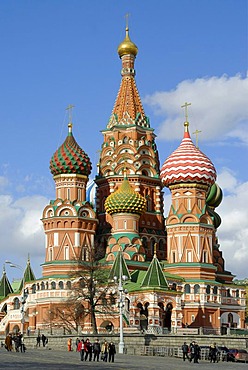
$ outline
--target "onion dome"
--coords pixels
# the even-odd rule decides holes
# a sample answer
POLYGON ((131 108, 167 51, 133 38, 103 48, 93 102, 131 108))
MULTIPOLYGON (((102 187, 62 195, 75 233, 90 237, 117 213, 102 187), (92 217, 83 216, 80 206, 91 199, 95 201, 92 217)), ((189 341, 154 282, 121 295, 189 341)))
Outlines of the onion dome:
POLYGON ((162 167, 160 173, 161 180, 164 186, 169 187, 169 186, 181 183, 198 183, 210 186, 215 183, 216 177, 216 171, 214 166, 210 159, 195 146, 192 141, 188 130, 189 122, 184 123, 185 128, 184 137, 181 143, 177 149, 167 158, 162 167))
POLYGON ((124 179, 120 188, 113 193, 108 196, 105 202, 105 211, 111 215, 115 213, 127 213, 138 214, 140 215, 146 211, 146 199, 141 195, 134 190, 129 183, 129 182, 125 173, 124 179))
POLYGON ((211 187, 207 196, 206 201, 207 205, 208 205, 213 208, 215 208, 219 206, 222 201, 223 197, 223 194, 222 190, 217 183, 214 183, 211 187))
POLYGON ((215 212, 212 207, 207 207, 208 212, 212 218, 213 219, 213 223, 216 230, 220 225, 221 223, 221 218, 218 213, 215 212))
POLYGON ((62 174, 79 174, 89 176, 91 172, 92 166, 90 160, 88 156, 80 147, 77 143, 72 133, 72 125, 70 122, 68 125, 68 135, 64 142, 56 151, 52 157, 50 161, 50 170, 53 175, 54 176, 62 174))
POLYGON ((124 41, 120 43, 117 50, 120 57, 121 58, 122 56, 130 54, 136 56, 138 52, 138 49, 136 45, 130 40, 129 33, 129 29, 130 28, 126 27, 126 35, 124 41))

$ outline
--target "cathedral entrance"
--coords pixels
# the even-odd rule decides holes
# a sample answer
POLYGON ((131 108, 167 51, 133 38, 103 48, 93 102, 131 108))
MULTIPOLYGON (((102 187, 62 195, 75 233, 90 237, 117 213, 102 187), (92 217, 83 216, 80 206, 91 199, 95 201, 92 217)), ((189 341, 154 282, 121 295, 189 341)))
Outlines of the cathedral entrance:
POLYGON ((171 319, 173 307, 172 303, 168 303, 165 308, 163 302, 159 302, 158 305, 160 308, 161 309, 160 314, 161 319, 163 328, 165 328, 169 331, 171 331, 171 319))
POLYGON ((147 302, 143 305, 139 302, 137 305, 140 311, 140 330, 142 331, 147 330, 148 326, 148 310, 149 302, 147 302))

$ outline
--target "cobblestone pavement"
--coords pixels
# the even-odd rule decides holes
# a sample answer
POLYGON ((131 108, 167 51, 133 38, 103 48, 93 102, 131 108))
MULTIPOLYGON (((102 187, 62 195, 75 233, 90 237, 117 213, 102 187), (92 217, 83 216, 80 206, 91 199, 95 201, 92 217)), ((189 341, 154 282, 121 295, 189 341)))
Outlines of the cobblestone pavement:
POLYGON ((114 363, 96 362, 80 362, 79 353, 45 349, 31 349, 24 353, 8 352, 3 348, 0 348, 0 369, 23 369, 27 370, 31 369, 44 370, 56 370, 79 369, 85 369, 89 370, 98 369, 107 370, 112 369, 116 370, 133 369, 146 370, 144 369, 155 370, 182 370, 180 369, 186 370, 199 367, 202 370, 219 369, 232 370, 236 370, 248 369, 248 364, 240 363, 232 363, 220 362, 215 364, 204 361, 200 361, 200 364, 194 364, 187 361, 183 362, 182 359, 169 357, 147 356, 117 355, 114 363))

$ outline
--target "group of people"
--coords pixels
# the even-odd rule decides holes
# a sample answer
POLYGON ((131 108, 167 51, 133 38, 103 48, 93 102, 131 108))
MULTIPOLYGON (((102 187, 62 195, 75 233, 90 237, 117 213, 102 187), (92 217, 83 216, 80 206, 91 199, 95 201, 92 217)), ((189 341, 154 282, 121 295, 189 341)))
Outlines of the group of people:
POLYGON ((39 333, 36 339, 36 347, 40 347, 41 344, 41 342, 44 348, 48 342, 48 338, 43 334, 41 336, 39 333))
POLYGON ((17 352, 24 352, 26 351, 26 347, 24 343, 24 339, 22 333, 21 334, 20 332, 14 335, 13 335, 10 333, 6 336, 5 341, 5 347, 7 351, 12 351, 13 349, 17 352))
MULTIPOLYGON (((115 345, 111 340, 109 343, 105 340, 102 344, 103 345, 100 344, 99 339, 96 339, 94 343, 91 343, 89 339, 87 338, 86 340, 77 338, 76 343, 76 350, 80 353, 80 357, 81 361, 99 361, 100 359, 106 362, 108 361, 110 362, 114 362, 116 351, 115 345)), ((72 351, 72 342, 71 338, 69 339, 68 340, 68 351, 72 351)))
MULTIPOLYGON (((185 361, 187 358, 191 363, 192 361, 195 363, 199 363, 200 354, 201 350, 200 346, 194 341, 188 345, 187 345, 186 341, 182 346, 183 357, 183 361, 185 361)), ((218 362, 218 357, 219 351, 217 346, 215 342, 214 344, 210 345, 209 348, 209 352, 208 357, 211 363, 214 362, 212 363, 218 362)))
POLYGON ((189 346, 185 341, 182 347, 183 356, 183 360, 184 362, 187 358, 191 363, 192 361, 195 363, 199 363, 200 353, 201 350, 199 345, 194 341, 192 341, 189 346))

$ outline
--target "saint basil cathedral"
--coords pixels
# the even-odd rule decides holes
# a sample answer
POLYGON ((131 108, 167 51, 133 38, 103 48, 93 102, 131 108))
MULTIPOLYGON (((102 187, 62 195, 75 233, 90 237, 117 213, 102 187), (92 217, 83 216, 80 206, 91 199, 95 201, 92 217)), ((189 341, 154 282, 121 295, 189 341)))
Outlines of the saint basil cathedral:
MULTIPOLYGON (((50 158, 50 169, 55 185, 55 198, 43 209, 42 220, 45 235, 44 258, 41 278, 35 279, 29 259, 20 285, 15 287, 10 284, 4 268, 0 284, 0 334, 22 330, 34 333, 51 331, 51 324, 56 331, 56 319, 51 323, 50 313, 70 296, 73 284, 72 271, 80 273, 81 267, 80 261, 88 261, 92 250, 96 252, 99 262, 105 266, 111 276, 121 276, 119 268, 128 277, 124 284, 126 293, 123 306, 124 326, 130 330, 158 334, 179 332, 185 328, 202 328, 205 334, 212 333, 220 334, 225 328, 245 328, 245 288, 234 283, 234 275, 225 269, 225 264, 217 237, 217 230, 222 221, 216 210, 222 200, 222 192, 216 181, 217 174, 213 163, 191 140, 188 118, 182 124, 182 141, 168 158, 163 158, 161 167, 156 142, 156 136, 145 113, 135 80, 135 60, 139 49, 130 39, 128 26, 125 35, 117 50, 121 63, 121 82, 109 121, 102 131, 103 139, 94 182, 89 181, 92 165, 89 157, 74 138, 72 121, 68 125, 68 134, 63 143, 50 158), (163 209, 163 187, 168 188, 171 194, 171 204, 169 209, 163 209)), ((99 333, 106 332, 106 325, 110 323, 112 327, 118 329, 119 323, 118 309, 114 303, 112 315, 97 313, 96 318, 99 333)), ((90 333, 92 324, 86 315, 80 324, 80 333, 90 333)), ((107 290, 106 299, 111 295, 107 290)))

